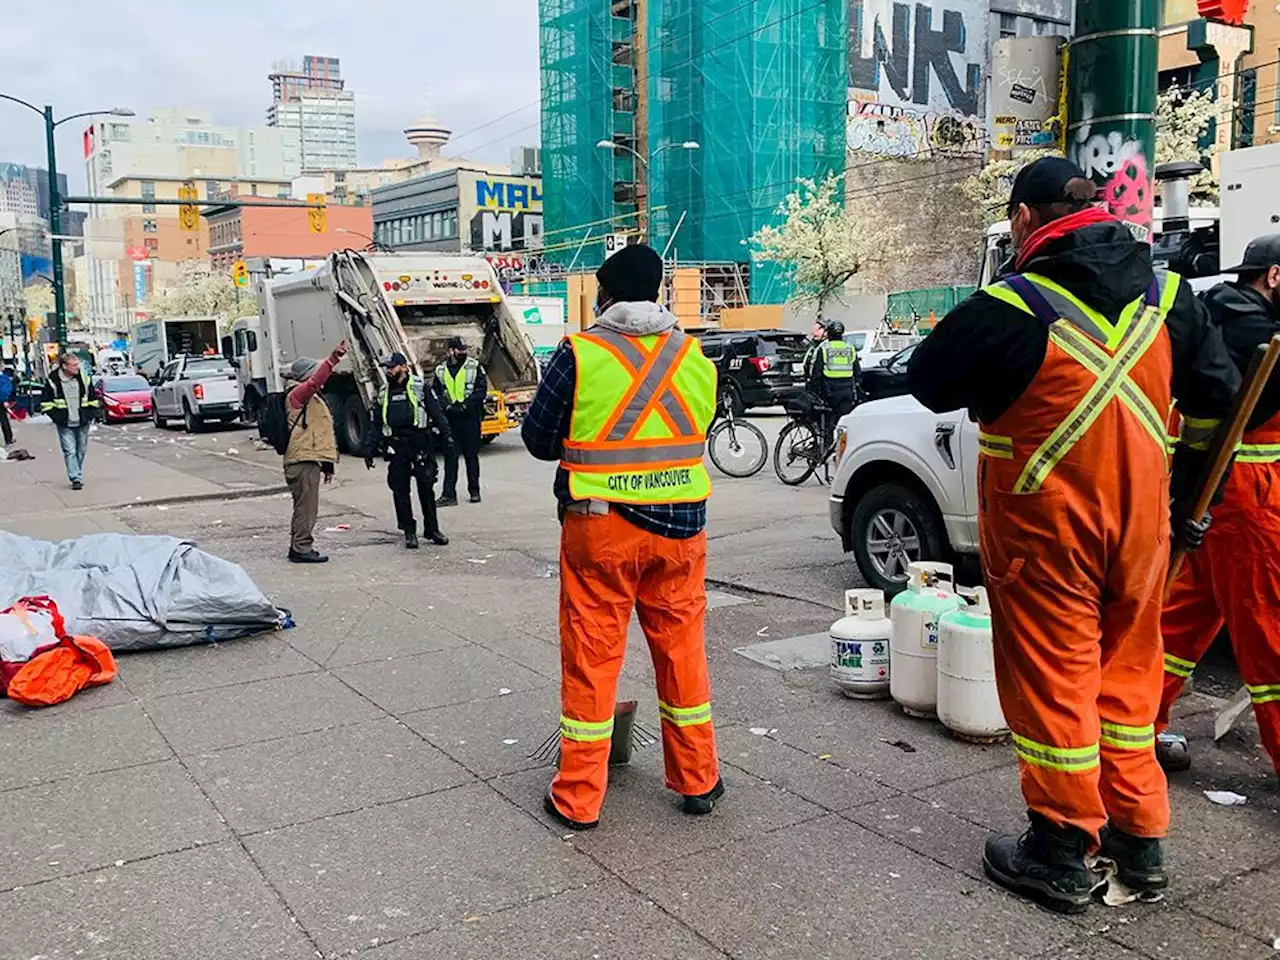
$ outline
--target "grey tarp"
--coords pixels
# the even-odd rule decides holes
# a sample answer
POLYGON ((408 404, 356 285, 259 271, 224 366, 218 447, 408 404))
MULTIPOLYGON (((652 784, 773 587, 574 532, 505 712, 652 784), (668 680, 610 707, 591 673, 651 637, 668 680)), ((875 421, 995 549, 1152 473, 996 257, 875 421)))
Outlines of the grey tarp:
POLYGON ((95 534, 54 544, 0 531, 0 610, 24 596, 49 595, 58 605, 70 633, 96 636, 116 651, 195 644, 230 639, 291 625, 287 612, 274 607, 240 566, 199 550, 194 543, 171 537, 95 534))

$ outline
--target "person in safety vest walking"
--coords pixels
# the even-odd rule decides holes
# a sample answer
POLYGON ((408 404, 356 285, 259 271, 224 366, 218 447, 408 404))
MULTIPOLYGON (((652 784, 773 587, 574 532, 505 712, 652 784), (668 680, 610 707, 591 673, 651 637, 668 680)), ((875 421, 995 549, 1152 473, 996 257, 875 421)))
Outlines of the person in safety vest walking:
POLYGON ((449 424, 433 391, 427 388, 422 378, 412 374, 407 358, 397 351, 381 362, 386 374, 386 382, 374 406, 370 427, 366 433, 364 456, 367 469, 373 469, 375 455, 381 452, 388 460, 387 483, 392 492, 397 524, 404 534, 406 549, 417 550, 419 544, 411 497, 411 481, 416 481, 423 518, 422 533, 431 543, 442 546, 450 541, 439 529, 433 487, 436 469, 432 428, 439 432, 443 445, 451 443, 449 424))
POLYGON ((525 444, 535 458, 560 461, 555 486, 562 521, 560 634, 562 651, 561 762, 543 806, 556 821, 574 830, 596 827, 605 795, 617 682, 623 663, 630 615, 635 607, 655 664, 667 786, 682 796, 685 814, 708 814, 724 792, 713 733, 705 642, 706 504, 712 486, 703 459, 706 433, 715 412, 717 374, 696 340, 678 329, 675 316, 656 303, 663 275, 662 258, 649 246, 633 244, 616 253, 600 267, 596 325, 563 341, 551 360, 521 431, 525 444))
POLYGON ((90 429, 93 421, 99 419, 101 410, 98 393, 81 367, 79 358, 69 351, 60 355, 57 366, 44 381, 39 411, 48 415, 56 427, 69 481, 73 490, 81 490, 83 486, 83 465, 88 446, 90 429))
POLYGON ((826 326, 826 338, 816 345, 817 352, 810 368, 808 385, 809 390, 821 398, 833 411, 831 415, 833 423, 853 410, 856 403, 857 376, 860 371, 856 347, 844 340, 845 328, 842 322, 834 321, 826 326))
MULTIPOLYGON (((1187 559, 1166 604, 1161 624, 1164 641, 1164 691, 1156 727, 1163 732, 1169 722, 1169 711, 1185 681, 1226 622, 1242 678, 1248 686, 1264 744, 1280 774, 1280 579, 1275 575, 1280 568, 1280 378, 1271 377, 1244 436, 1202 549, 1187 559)), ((1280 233, 1250 242, 1240 265, 1224 272, 1238 274, 1238 281, 1220 284, 1207 293, 1204 301, 1240 372, 1246 372, 1257 348, 1280 332, 1280 233)), ((1175 458, 1208 447, 1203 424, 1184 416, 1175 458)))
MULTIPOLYGON (((1094 202, 1096 187, 1074 163, 1049 157, 1023 167, 1014 181, 1008 211, 1016 254, 1014 272, 959 304, 915 351, 908 366, 909 389, 936 412, 966 407, 979 424, 979 534, 983 569, 992 605, 997 685, 1018 758, 1031 827, 1022 837, 995 835, 985 844, 984 869, 995 882, 1060 912, 1085 911, 1098 878, 1086 867, 1085 855, 1099 848, 1118 863, 1120 881, 1145 892, 1166 886, 1161 843, 1169 824, 1168 787, 1153 750, 1163 662, 1159 625, 1171 530, 1166 426, 1175 395, 1183 413, 1211 429, 1229 412, 1240 378, 1202 304, 1176 274, 1152 270, 1150 248, 1094 202)), ((1175 504, 1173 530, 1181 537, 1184 524, 1182 503, 1175 504)))
POLYGON ((468 357, 466 346, 461 337, 450 337, 447 343, 448 356, 446 362, 436 366, 434 388, 448 419, 454 443, 443 450, 444 478, 442 494, 436 505, 441 507, 456 506, 457 502, 458 459, 459 452, 465 460, 469 498, 472 503, 481 503, 479 451, 481 443, 481 427, 488 388, 485 371, 476 359, 468 357))

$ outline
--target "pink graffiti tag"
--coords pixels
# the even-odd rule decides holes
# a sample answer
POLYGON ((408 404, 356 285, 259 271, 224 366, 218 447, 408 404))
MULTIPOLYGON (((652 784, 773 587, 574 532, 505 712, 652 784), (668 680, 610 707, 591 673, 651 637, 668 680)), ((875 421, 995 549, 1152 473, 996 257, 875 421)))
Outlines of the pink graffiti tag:
POLYGON ((1153 200, 1146 158, 1140 153, 1136 153, 1125 160, 1103 187, 1102 196, 1108 211, 1123 221, 1142 227, 1150 228, 1153 212, 1153 200))

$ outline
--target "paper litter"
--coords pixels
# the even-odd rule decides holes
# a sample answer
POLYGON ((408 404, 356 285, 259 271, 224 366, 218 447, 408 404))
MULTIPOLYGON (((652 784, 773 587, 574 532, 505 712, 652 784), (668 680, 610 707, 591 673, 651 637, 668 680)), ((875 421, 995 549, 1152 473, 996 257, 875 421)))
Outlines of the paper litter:
POLYGON ((1230 806, 1245 805, 1248 798, 1232 791, 1203 791, 1204 795, 1213 803, 1224 806, 1230 806))

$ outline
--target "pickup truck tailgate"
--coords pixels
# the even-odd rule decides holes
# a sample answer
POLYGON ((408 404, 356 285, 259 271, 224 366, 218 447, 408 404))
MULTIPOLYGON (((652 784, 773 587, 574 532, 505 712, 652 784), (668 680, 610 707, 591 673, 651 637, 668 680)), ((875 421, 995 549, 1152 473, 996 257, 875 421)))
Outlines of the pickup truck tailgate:
POLYGON ((238 405, 240 399, 238 381, 234 378, 218 377, 197 379, 196 384, 200 389, 193 391, 201 406, 223 406, 231 404, 238 405))

